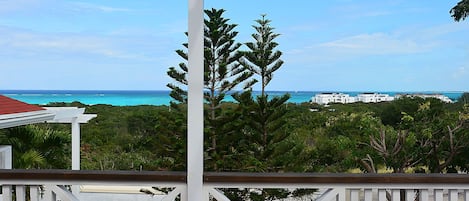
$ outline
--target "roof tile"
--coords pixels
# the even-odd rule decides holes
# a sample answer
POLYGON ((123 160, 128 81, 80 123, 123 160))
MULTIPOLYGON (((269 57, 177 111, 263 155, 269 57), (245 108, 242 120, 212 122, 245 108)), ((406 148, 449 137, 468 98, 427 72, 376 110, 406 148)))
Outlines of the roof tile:
POLYGON ((29 104, 10 98, 3 95, 0 95, 0 115, 11 114, 29 112, 45 110, 44 108, 34 105, 29 104))

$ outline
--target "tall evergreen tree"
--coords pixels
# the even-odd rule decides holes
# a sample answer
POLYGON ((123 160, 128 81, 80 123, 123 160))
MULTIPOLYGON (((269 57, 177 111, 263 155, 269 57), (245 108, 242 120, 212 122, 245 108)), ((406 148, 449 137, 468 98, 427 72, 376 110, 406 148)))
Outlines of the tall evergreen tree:
MULTIPOLYGON (((245 83, 244 88, 249 88, 254 83, 251 81, 246 81, 251 77, 253 73, 245 69, 239 62, 242 55, 238 49, 243 45, 235 42, 235 37, 239 34, 234 30, 237 25, 228 23, 229 19, 223 17, 225 10, 221 9, 205 10, 206 19, 204 20, 205 25, 204 34, 205 38, 204 43, 204 90, 205 88, 204 97, 207 106, 205 113, 206 142, 209 142, 207 149, 209 152, 209 159, 215 161, 220 159, 218 143, 221 134, 225 134, 228 132, 224 124, 231 121, 231 116, 223 113, 221 108, 221 104, 227 93, 242 83, 245 83)), ((171 90, 171 97, 180 103, 186 103, 187 99, 187 94, 186 89, 181 87, 187 86, 187 78, 188 66, 184 63, 179 63, 179 70, 174 67, 169 68, 168 74, 175 82, 167 85, 171 90)), ((177 54, 187 61, 188 58, 187 52, 183 50, 176 50, 177 54)), ((218 169, 215 164, 213 169, 218 169)), ((182 44, 187 48, 188 44, 182 44)))
POLYGON ((265 18, 266 15, 262 15, 261 14, 262 18, 255 21, 260 25, 252 27, 256 30, 256 33, 252 34, 252 38, 256 41, 246 43, 246 45, 249 49, 249 51, 244 52, 244 59, 242 63, 247 69, 261 77, 261 96, 265 96, 265 89, 272 79, 273 77, 273 73, 277 70, 282 66, 284 62, 280 59, 282 52, 274 49, 279 45, 274 40, 280 35, 273 32, 274 28, 269 25, 271 21, 265 18))
POLYGON ((278 45, 274 40, 280 35, 273 32, 274 28, 269 25, 271 21, 265 18, 265 15, 261 15, 261 19, 256 20, 258 26, 252 26, 257 32, 251 35, 255 42, 249 42, 245 44, 250 50, 243 52, 244 60, 240 63, 261 79, 261 94, 253 100, 250 91, 243 95, 235 94, 234 97, 240 104, 245 111, 246 124, 249 125, 250 130, 246 133, 252 138, 252 141, 257 150, 262 150, 258 155, 260 160, 266 160, 271 155, 275 153, 274 148, 280 146, 272 146, 282 141, 289 135, 282 130, 284 123, 283 117, 285 113, 285 103, 290 97, 288 93, 278 97, 269 98, 265 90, 267 86, 273 78, 273 73, 281 67, 283 62, 280 58, 282 53, 275 49, 278 45))

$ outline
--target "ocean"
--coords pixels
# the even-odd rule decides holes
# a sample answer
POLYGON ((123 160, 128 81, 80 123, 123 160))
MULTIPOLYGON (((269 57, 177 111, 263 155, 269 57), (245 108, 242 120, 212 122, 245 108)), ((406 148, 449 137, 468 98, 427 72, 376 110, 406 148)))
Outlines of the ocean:
MULTIPOLYGON (((109 90, 0 90, 0 94, 28 103, 33 104, 45 105, 54 102, 63 102, 70 103, 76 101, 89 105, 102 104, 107 104, 117 106, 153 105, 169 105, 171 98, 169 95, 169 91, 164 90, 146 91, 131 91, 109 90)), ((298 103, 309 102, 314 95, 318 93, 324 93, 320 91, 268 91, 269 96, 276 96, 288 93, 292 96, 288 101, 291 103, 298 103)), ((437 93, 445 95, 454 101, 458 99, 462 94, 464 92, 386 92, 375 92, 378 93, 385 93, 393 96, 400 93, 421 93, 432 94, 437 93)), ((346 93, 353 97, 362 92, 345 92, 340 93, 346 93)), ((228 96, 224 101, 233 101, 232 97, 228 96)), ((260 92, 254 92, 254 94, 258 94, 260 92)))

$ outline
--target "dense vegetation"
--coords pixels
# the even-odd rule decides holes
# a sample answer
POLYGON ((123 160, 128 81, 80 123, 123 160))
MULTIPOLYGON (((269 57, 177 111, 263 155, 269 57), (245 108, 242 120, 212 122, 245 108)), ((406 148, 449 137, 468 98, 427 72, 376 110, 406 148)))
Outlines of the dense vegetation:
MULTIPOLYGON (((390 102, 369 104, 361 103, 331 105, 326 107, 309 103, 295 104, 287 103, 289 94, 272 97, 264 90, 273 78, 273 73, 282 66, 281 52, 275 49, 279 45, 273 40, 280 35, 274 32, 264 14, 254 27, 253 42, 244 43, 248 51, 239 50, 242 44, 235 42, 236 26, 223 17, 224 10, 211 9, 205 12, 208 18, 205 22, 205 143, 205 170, 210 171, 276 172, 359 172, 366 173, 389 172, 399 173, 412 172, 442 173, 469 170, 469 132, 469 93, 464 93, 457 103, 444 103, 437 99, 403 98, 390 102), (234 102, 223 102, 224 98, 238 86, 242 86, 243 92, 233 94, 234 102), (252 96, 252 88, 257 82, 261 84, 261 95, 252 96)), ((97 118, 82 126, 81 157, 81 168, 99 170, 175 170, 184 171, 186 167, 186 139, 187 65, 181 62, 177 67, 169 67, 168 74, 175 82, 168 84, 174 101, 170 106, 138 106, 84 105, 77 102, 69 104, 55 103, 48 106, 72 106, 85 107, 87 112, 98 114, 97 118)), ((52 125, 42 124, 0 130, 0 144, 13 144, 15 168, 70 168, 70 125, 52 125)), ((290 192, 283 190, 264 190, 259 194, 250 194, 245 191, 232 190, 227 193, 232 200, 241 200, 247 196, 254 200, 262 200, 285 196, 290 192)), ((176 50, 177 54, 187 61, 187 53, 183 50, 176 50)), ((467 16, 454 9, 454 15, 461 16, 455 19, 463 19, 467 16)))
MULTIPOLYGON (((220 151, 227 154, 219 163, 220 171, 343 172, 354 170, 365 172, 387 171, 400 172, 443 172, 459 170, 466 171, 469 167, 467 156, 469 152, 469 129, 468 125, 469 113, 468 106, 463 101, 469 94, 465 93, 460 102, 449 104, 443 103, 436 99, 404 98, 391 102, 371 104, 358 103, 323 107, 317 112, 310 112, 311 103, 295 104, 284 104, 285 113, 282 122, 284 126, 277 132, 290 134, 280 140, 273 139, 266 144, 272 148, 262 147, 262 141, 255 137, 242 135, 240 129, 247 129, 243 125, 251 124, 243 117, 238 121, 228 122, 225 126, 233 128, 232 134, 219 138, 220 151)), ((52 106, 75 106, 86 107, 87 113, 95 113, 99 116, 86 124, 82 124, 82 169, 113 170, 185 170, 185 123, 185 117, 168 106, 130 106, 122 107, 106 105, 93 105, 89 106, 78 103, 67 104, 57 103, 52 106)), ((13 144, 14 154, 25 156, 15 158, 14 168, 69 168, 70 148, 69 125, 49 124, 36 125, 0 130, 2 144, 13 144)), ((237 103, 223 103, 222 107, 228 113, 236 113, 237 103)))

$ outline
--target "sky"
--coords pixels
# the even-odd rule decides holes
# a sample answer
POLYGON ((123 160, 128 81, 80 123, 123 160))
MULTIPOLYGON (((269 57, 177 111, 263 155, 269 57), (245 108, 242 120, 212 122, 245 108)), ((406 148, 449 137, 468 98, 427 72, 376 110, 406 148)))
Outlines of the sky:
MULTIPOLYGON (((277 34, 281 35, 275 40, 280 45, 276 48, 283 53, 281 58, 285 63, 275 74, 267 90, 288 91, 469 91, 469 20, 455 23, 448 12, 459 0, 329 0, 325 1, 299 0, 282 1, 278 0, 205 0, 204 5, 206 9, 214 8, 226 10, 224 17, 230 19, 229 23, 238 25, 235 30, 239 32, 236 40, 241 43, 252 42, 253 26, 264 13, 277 34)), ((165 74, 169 67, 176 66, 184 60, 175 53, 187 39, 184 33, 187 29, 188 1, 134 0, 0 0, 0 90, 20 90, 24 89, 49 90, 168 90, 166 84, 173 81, 165 74)))

